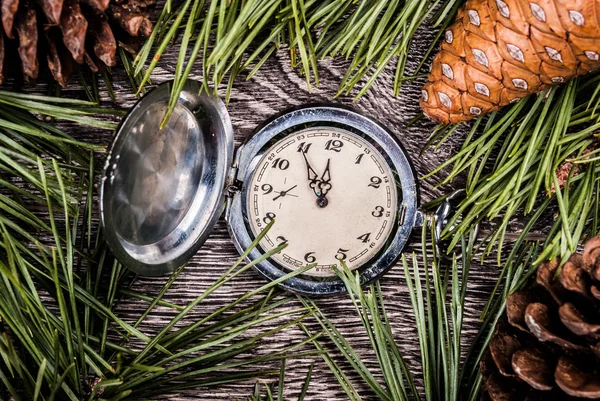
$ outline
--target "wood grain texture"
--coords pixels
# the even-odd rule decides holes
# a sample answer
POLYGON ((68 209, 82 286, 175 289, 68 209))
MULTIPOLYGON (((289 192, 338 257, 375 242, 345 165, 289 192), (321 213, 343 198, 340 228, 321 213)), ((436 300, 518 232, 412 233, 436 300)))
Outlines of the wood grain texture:
MULTIPOLYGON (((415 168, 420 177, 454 153, 464 136, 460 131, 435 152, 427 150, 421 158, 419 154, 435 125, 423 119, 408 128, 406 123, 420 113, 418 101, 422 79, 405 85, 400 96, 394 97, 392 92, 394 69, 388 68, 363 98, 354 103, 351 97, 333 99, 347 63, 342 60, 325 60, 319 63, 321 85, 309 94, 304 78, 291 68, 286 51, 282 49, 276 57, 267 62, 257 75, 248 81, 237 79, 228 108, 234 126, 236 143, 242 142, 259 124, 272 115, 290 107, 308 103, 333 101, 340 104, 350 105, 384 123, 402 142, 412 157, 415 168)), ((221 220, 208 240, 167 294, 166 299, 181 305, 190 301, 217 278, 237 259, 238 255, 228 234, 225 223, 221 220)), ((415 323, 402 267, 397 264, 381 281, 384 290, 387 309, 394 334, 413 372, 420 378, 419 351, 415 323)), ((311 359, 316 361, 313 379, 309 388, 307 400, 345 400, 345 395, 321 358, 317 357, 287 362, 285 400, 297 399, 311 359)), ((478 329, 478 316, 494 285, 498 270, 494 262, 473 265, 465 306, 466 318, 463 344, 469 344, 478 329)), ((375 370, 375 357, 368 344, 368 339, 347 297, 341 296, 318 301, 325 312, 360 352, 367 364, 375 370)), ((253 382, 244 382, 213 388, 175 391, 162 399, 177 400, 222 400, 245 399, 251 394, 253 382)), ((205 309, 194 311, 186 321, 192 321, 233 300, 242 294, 263 284, 263 280, 253 271, 238 278, 215 296, 205 309)), ((115 69, 113 83, 117 98, 117 107, 128 108, 136 101, 124 71, 115 69)), ((409 73, 413 70, 433 39, 433 33, 423 29, 415 38, 408 64, 409 73)), ((421 182, 421 200, 428 201, 461 186, 460 180, 449 186, 434 188, 440 178, 434 177, 421 182)), ((170 79, 174 71, 175 52, 171 50, 164 55, 152 78, 154 85, 170 79)), ((175 313, 159 306, 140 328, 149 335, 156 331, 175 313)), ((118 315, 133 323, 148 304, 144 302, 126 298, 119 306, 118 315)), ((267 339, 270 349, 278 349, 306 337, 297 327, 267 339)), ((113 133, 104 131, 71 131, 78 139, 109 145, 113 133)), ((167 279, 163 278, 139 278, 132 288, 151 294, 158 292, 167 279)), ((415 233, 405 252, 420 251, 419 233, 415 233)), ((365 399, 376 399, 351 373, 351 377, 365 399)), ((315 333, 318 329, 317 324, 310 319, 306 324, 315 333)), ((201 66, 196 64, 193 77, 200 78, 201 66)), ((75 96, 81 96, 81 91, 75 87, 68 92, 75 96)), ((293 301, 286 308, 299 307, 299 302, 293 301)), ((102 92, 107 104, 111 104, 106 92, 102 92)))

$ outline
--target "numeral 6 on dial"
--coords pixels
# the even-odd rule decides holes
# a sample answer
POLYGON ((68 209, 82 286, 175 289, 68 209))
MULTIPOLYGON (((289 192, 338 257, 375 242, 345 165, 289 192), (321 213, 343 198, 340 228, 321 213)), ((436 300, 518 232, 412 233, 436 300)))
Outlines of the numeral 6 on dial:
POLYGON ((316 261, 316 257, 312 255, 316 252, 309 252, 305 254, 304 258, 307 263, 314 263, 316 261))

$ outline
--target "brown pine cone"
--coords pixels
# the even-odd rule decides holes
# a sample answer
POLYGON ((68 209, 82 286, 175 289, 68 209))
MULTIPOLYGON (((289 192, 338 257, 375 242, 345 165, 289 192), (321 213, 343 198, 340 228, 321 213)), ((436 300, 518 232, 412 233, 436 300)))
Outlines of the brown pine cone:
POLYGON ((481 363, 481 371, 485 385, 484 394, 493 400, 570 400, 574 397, 589 399, 600 399, 600 236, 587 241, 582 254, 573 254, 555 279, 559 264, 558 260, 542 264, 537 271, 537 287, 513 293, 507 299, 505 320, 500 323, 493 336, 481 363))
POLYGON ((440 51, 435 58, 427 81, 422 90, 421 106, 424 112, 430 119, 443 124, 458 123, 498 109, 525 96, 564 82, 573 77, 585 74, 600 67, 600 0, 467 0, 458 13, 455 23, 445 32, 440 51))
POLYGON ((0 85, 7 75, 4 64, 5 54, 8 50, 10 60, 10 42, 14 40, 18 45, 18 53, 21 63, 21 71, 27 80, 39 77, 40 60, 45 61, 53 77, 62 87, 66 87, 74 69, 74 62, 81 64, 86 62, 92 71, 96 72, 116 64, 117 39, 130 42, 130 37, 138 38, 148 36, 153 29, 149 18, 157 0, 0 0, 0 11, 3 30, 0 30, 0 85), (125 10, 118 12, 113 9, 125 10), (132 21, 138 21, 132 25, 132 21))

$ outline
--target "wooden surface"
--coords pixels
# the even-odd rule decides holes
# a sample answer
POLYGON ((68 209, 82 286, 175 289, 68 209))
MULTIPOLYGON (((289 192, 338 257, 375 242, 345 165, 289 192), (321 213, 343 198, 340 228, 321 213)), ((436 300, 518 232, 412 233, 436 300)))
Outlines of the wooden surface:
MULTIPOLYGON (((400 139, 412 157, 419 176, 428 172, 456 150, 464 136, 464 129, 436 151, 428 151, 420 158, 419 154, 435 125, 423 119, 409 128, 406 123, 419 113, 418 99, 423 79, 404 86, 400 97, 393 97, 392 90, 394 69, 388 69, 365 96, 355 103, 349 98, 333 99, 346 64, 344 60, 326 60, 320 63, 320 87, 308 92, 304 78, 291 68, 286 52, 282 49, 276 58, 270 60, 254 78, 248 81, 238 78, 228 107, 234 127, 237 145, 251 134, 254 128, 270 116, 292 106, 313 102, 331 101, 352 106, 381 121, 400 139)), ((183 305, 191 300, 223 273, 238 256, 227 231, 225 223, 221 220, 208 240, 167 294, 166 299, 183 305)), ((420 378, 420 371, 417 336, 410 302, 401 267, 397 264, 381 281, 385 294, 385 300, 393 331, 414 373, 420 378)), ((473 266, 465 307, 467 319, 463 339, 463 344, 468 344, 478 329, 478 316, 494 285, 498 269, 494 263, 473 266)), ((373 353, 368 346, 368 340, 348 299, 343 296, 318 301, 326 313, 350 339, 376 373, 373 353)), ((253 382, 244 382, 215 388, 202 388, 176 392, 163 398, 172 400, 222 400, 245 399, 251 394, 253 382)), ((193 311, 188 322, 205 314, 264 283, 255 272, 248 272, 214 296, 204 309, 193 311)), ((320 357, 314 357, 317 362, 307 398, 311 400, 345 400, 345 395, 320 357)), ((285 400, 297 399, 311 359, 288 361, 285 400)), ((127 108, 136 102, 125 73, 116 69, 113 84, 118 98, 117 107, 127 108)), ((306 337, 298 328, 291 328, 267 340, 269 347, 263 347, 261 352, 280 348, 306 337)), ((414 68, 432 40, 432 34, 425 29, 416 38, 409 63, 409 73, 414 68)), ((421 198, 424 203, 460 185, 460 179, 452 186, 434 189, 440 177, 421 181, 421 198)), ((170 79, 174 70, 174 51, 165 54, 152 78, 155 84, 170 79)), ((151 335, 174 314, 165 308, 158 308, 140 329, 151 335)), ((119 308, 118 315, 134 322, 148 304, 126 299, 119 308)), ((152 294, 160 290, 167 278, 140 278, 134 285, 134 289, 152 294)), ((108 145, 113 137, 111 132, 70 132, 81 139, 108 145)), ((415 233, 405 252, 419 251, 419 233, 415 233)), ((357 380, 353 380, 365 399, 374 399, 373 395, 357 380)), ((316 323, 309 320, 306 324, 316 331, 316 323)), ((201 67, 196 65, 194 71, 200 73, 201 67)), ((300 303, 291 303, 288 307, 297 307, 300 303)), ((111 102, 104 92, 107 106, 111 102)))

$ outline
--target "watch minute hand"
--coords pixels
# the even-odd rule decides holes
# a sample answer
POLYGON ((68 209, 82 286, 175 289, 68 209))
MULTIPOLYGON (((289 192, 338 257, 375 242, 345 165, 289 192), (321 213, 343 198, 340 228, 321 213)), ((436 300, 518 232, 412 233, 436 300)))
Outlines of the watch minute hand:
POLYGON ((318 185, 320 190, 320 196, 325 197, 325 196, 329 191, 332 187, 332 185, 328 182, 331 180, 330 169, 330 159, 328 159, 327 164, 322 176, 321 175, 320 181, 318 185))
POLYGON ((320 179, 323 182, 329 182, 331 178, 330 175, 330 159, 328 159, 326 167, 320 179))

